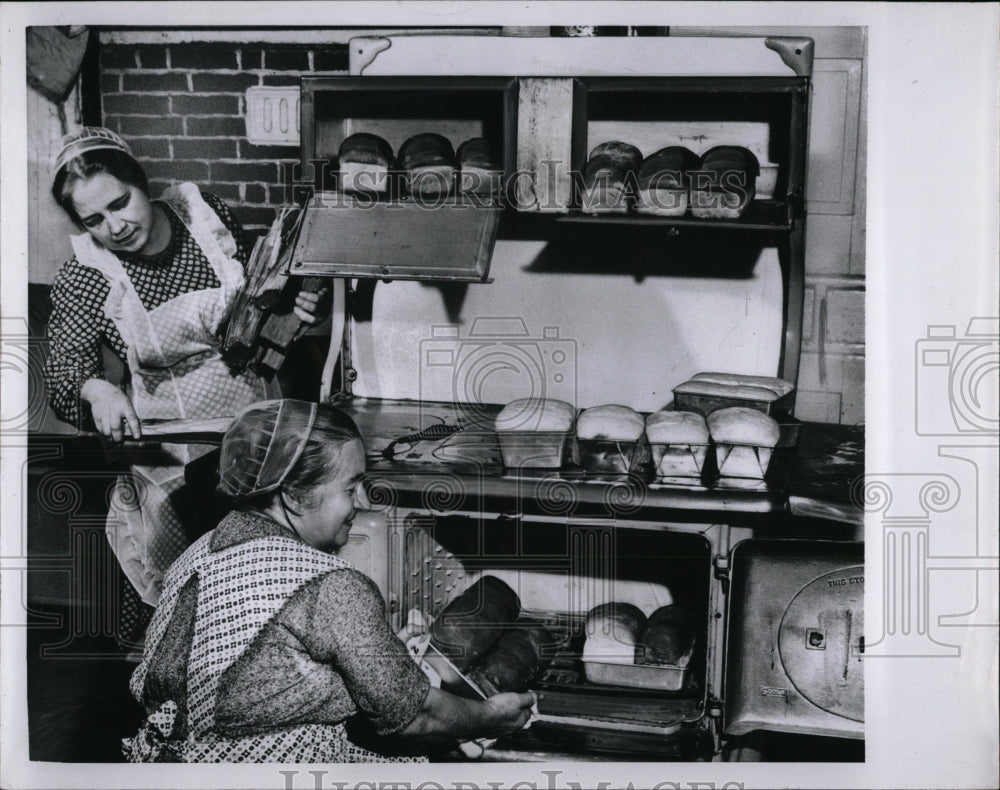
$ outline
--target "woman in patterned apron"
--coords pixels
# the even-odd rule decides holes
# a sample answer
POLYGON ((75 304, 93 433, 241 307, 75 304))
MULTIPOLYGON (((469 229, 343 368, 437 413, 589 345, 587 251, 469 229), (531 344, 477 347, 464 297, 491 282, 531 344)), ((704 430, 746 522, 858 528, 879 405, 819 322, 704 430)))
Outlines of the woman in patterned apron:
MULTIPOLYGON (((50 352, 45 371, 50 403, 61 419, 98 432, 111 441, 120 442, 126 434, 140 439, 142 420, 229 417, 253 401, 278 395, 277 386, 248 371, 233 376, 221 358, 220 337, 233 300, 244 283, 243 268, 248 256, 239 225, 221 201, 186 182, 166 189, 160 201, 150 201, 146 174, 132 156, 128 145, 113 131, 94 127, 66 137, 56 164, 53 197, 85 233, 71 237, 75 256, 61 268, 51 289, 53 310, 49 325, 50 352), (107 345, 126 365, 130 379, 125 390, 105 380, 101 345, 107 345)), ((184 483, 184 466, 210 450, 209 446, 146 444, 130 455, 131 478, 120 480, 111 499, 107 535, 122 569, 143 602, 154 607, 159 597, 163 573, 190 542, 178 494, 184 483)), ((128 617, 130 608, 141 616, 143 608, 126 594, 122 603, 125 644, 141 642, 142 616, 128 617)), ((322 294, 299 293, 295 312, 306 322, 315 324, 322 294)))
POLYGON ((361 482, 365 467, 365 450, 355 423, 334 407, 294 400, 278 400, 250 405, 224 435, 220 464, 220 488, 233 499, 235 510, 185 551, 167 574, 161 599, 149 628, 143 659, 133 675, 130 689, 148 714, 137 735, 122 742, 126 759, 137 762, 259 762, 332 763, 413 760, 434 747, 474 738, 495 738, 515 732, 530 720, 534 694, 504 693, 485 700, 467 700, 433 687, 388 626, 385 603, 373 581, 335 554, 347 541, 356 508, 368 506, 361 482))

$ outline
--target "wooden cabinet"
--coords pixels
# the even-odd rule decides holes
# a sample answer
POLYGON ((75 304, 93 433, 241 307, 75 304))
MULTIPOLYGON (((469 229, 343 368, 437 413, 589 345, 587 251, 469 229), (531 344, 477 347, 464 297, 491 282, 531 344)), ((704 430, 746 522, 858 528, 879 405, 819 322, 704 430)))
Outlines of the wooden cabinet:
POLYGON ((809 165, 809 181, 805 192, 810 213, 849 215, 854 212, 859 129, 862 64, 860 60, 840 59, 825 59, 817 62, 813 74, 813 95, 821 98, 812 105, 809 165))

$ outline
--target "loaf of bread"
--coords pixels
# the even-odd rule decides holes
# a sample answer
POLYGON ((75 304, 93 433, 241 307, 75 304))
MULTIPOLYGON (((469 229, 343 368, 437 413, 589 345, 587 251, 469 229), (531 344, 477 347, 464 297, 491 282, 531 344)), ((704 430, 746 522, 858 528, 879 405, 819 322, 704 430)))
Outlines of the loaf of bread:
POLYGON ((638 471, 650 462, 649 446, 644 440, 644 419, 639 413, 628 407, 620 405, 603 405, 584 410, 579 416, 577 422, 577 437, 579 441, 580 461, 586 471, 603 475, 622 475, 638 471))
POLYGON ((588 213, 623 213, 629 210, 629 202, 625 186, 626 179, 640 167, 642 160, 641 152, 635 146, 618 141, 609 141, 598 145, 591 152, 583 171, 583 188, 581 196, 581 208, 588 213))
POLYGON ((667 605, 656 610, 650 616, 645 629, 636 645, 635 656, 635 663, 646 664, 662 664, 674 666, 686 666, 691 657, 695 641, 693 625, 687 613, 677 605, 667 605))
POLYGON ((393 152, 388 142, 377 135, 366 133, 356 133, 346 138, 340 146, 338 158, 341 190, 345 192, 385 192, 388 188, 388 174, 393 162, 393 152))
POLYGON ((478 137, 462 142, 457 151, 459 171, 459 190, 464 193, 487 195, 497 193, 501 185, 502 171, 494 155, 491 143, 486 138, 478 137))
POLYGON ((484 576, 449 603, 434 621, 430 629, 431 643, 455 665, 460 671, 464 671, 484 655, 510 625, 515 622, 520 611, 520 601, 516 593, 504 581, 492 576, 484 576))
POLYGON ((711 381, 692 379, 675 387, 673 393, 678 394, 699 395, 728 398, 736 400, 749 400, 767 403, 771 403, 779 397, 773 389, 765 387, 746 384, 734 385, 719 383, 711 381))
POLYGON ((470 679, 489 696, 504 692, 526 692, 531 683, 551 662, 557 642, 553 634, 540 623, 520 619, 514 627, 505 629, 495 643, 470 673, 470 679))
POLYGON ((631 664, 635 662, 635 652, 639 637, 646 627, 646 616, 637 606, 623 602, 610 602, 593 608, 588 613, 585 620, 584 631, 585 638, 582 655, 583 661, 594 661, 606 663, 631 664))
POLYGON ((495 427, 498 432, 569 432, 572 428, 576 410, 572 405, 562 400, 538 398, 524 398, 512 401, 503 408, 495 419, 495 427))
POLYGON ((718 146, 703 154, 701 162, 692 177, 690 199, 692 212, 696 217, 733 219, 740 217, 756 194, 756 178, 759 173, 759 163, 754 154, 746 148, 735 146, 718 146))
POLYGON ((652 459, 657 477, 700 477, 708 451, 709 435, 707 424, 703 416, 694 412, 678 411, 661 411, 652 413, 646 417, 646 435, 651 447, 652 459))
POLYGON ((706 420, 712 438, 716 443, 768 448, 773 448, 777 443, 780 436, 780 427, 777 421, 759 410, 745 407, 731 407, 717 410, 711 413, 706 420))
POLYGON ((736 387, 742 386, 759 387, 773 391, 776 397, 781 397, 793 391, 794 385, 778 377, 757 376, 740 374, 715 372, 700 372, 691 377, 690 381, 702 381, 736 387))
POLYGON ((686 212, 688 204, 688 172, 699 164, 699 158, 693 152, 683 146, 670 146, 659 150, 644 159, 638 171, 638 189, 636 209, 639 213, 664 216, 681 216, 686 212))
POLYGON ((639 413, 629 407, 615 404, 610 404, 588 408, 579 415, 577 422, 577 437, 582 440, 602 440, 616 442, 634 442, 639 440, 645 428, 645 421, 639 413))
POLYGON ((403 172, 406 185, 411 194, 429 197, 433 197, 450 193, 454 184, 457 161, 451 141, 439 134, 431 133, 421 133, 408 138, 400 148, 398 156, 399 169, 403 172))
POLYGON ((709 440, 709 433, 706 421, 702 415, 693 412, 681 411, 657 411, 648 415, 645 422, 646 435, 651 444, 707 444, 709 440))
POLYGON ((762 479, 766 473, 772 456, 773 449, 779 441, 781 430, 777 421, 768 415, 756 409, 744 407, 733 407, 716 410, 707 417, 710 433, 716 444, 716 457, 719 474, 724 477, 762 479))

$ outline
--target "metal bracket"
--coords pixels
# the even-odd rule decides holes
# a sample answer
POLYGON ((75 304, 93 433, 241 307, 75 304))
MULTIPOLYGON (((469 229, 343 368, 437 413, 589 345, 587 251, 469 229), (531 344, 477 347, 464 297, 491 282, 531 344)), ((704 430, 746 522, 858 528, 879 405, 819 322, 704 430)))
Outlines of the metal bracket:
POLYGON ((384 37, 358 37, 348 40, 350 73, 354 75, 363 75, 365 70, 381 52, 388 50, 392 45, 391 39, 384 37))
POLYGON ((815 44, 813 39, 805 37, 765 37, 765 43, 766 47, 778 53, 784 63, 795 72, 796 76, 807 77, 812 75, 815 44))
POLYGON ((728 554, 719 554, 713 559, 714 573, 715 578, 721 581, 724 594, 728 594, 730 578, 730 560, 728 554))

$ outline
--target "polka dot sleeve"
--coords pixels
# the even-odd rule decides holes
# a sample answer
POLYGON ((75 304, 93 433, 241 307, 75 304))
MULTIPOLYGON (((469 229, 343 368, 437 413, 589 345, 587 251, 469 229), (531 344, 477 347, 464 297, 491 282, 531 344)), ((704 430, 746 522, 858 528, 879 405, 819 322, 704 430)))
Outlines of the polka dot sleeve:
POLYGON ((50 405, 60 419, 84 429, 93 429, 88 409, 81 401, 80 389, 85 381, 92 378, 104 378, 105 374, 100 346, 111 333, 121 348, 115 348, 115 341, 110 342, 114 350, 124 356, 124 346, 117 332, 103 314, 103 306, 109 287, 102 275, 95 270, 83 267, 73 258, 59 271, 51 290, 52 311, 48 326, 49 353, 43 370, 50 405))
POLYGON ((202 195, 205 200, 213 209, 233 236, 237 246, 236 258, 246 267, 251 249, 247 245, 243 227, 235 217, 226 203, 213 194, 203 192, 202 195))
MULTIPOLYGON (((124 363, 127 347, 113 323, 104 316, 104 305, 110 286, 100 273, 77 262, 75 257, 61 268, 51 289, 53 308, 49 323, 49 354, 44 371, 50 406, 60 419, 83 429, 93 429, 87 405, 80 400, 80 388, 89 378, 105 378, 101 347, 105 342, 124 363)), ((151 310, 175 297, 189 292, 219 286, 210 263, 179 219, 171 211, 172 240, 166 251, 155 256, 118 254, 145 309, 151 310)), ((242 227, 223 200, 210 193, 202 193, 205 199, 232 235, 237 245, 236 258, 245 266, 250 256, 242 227)))

